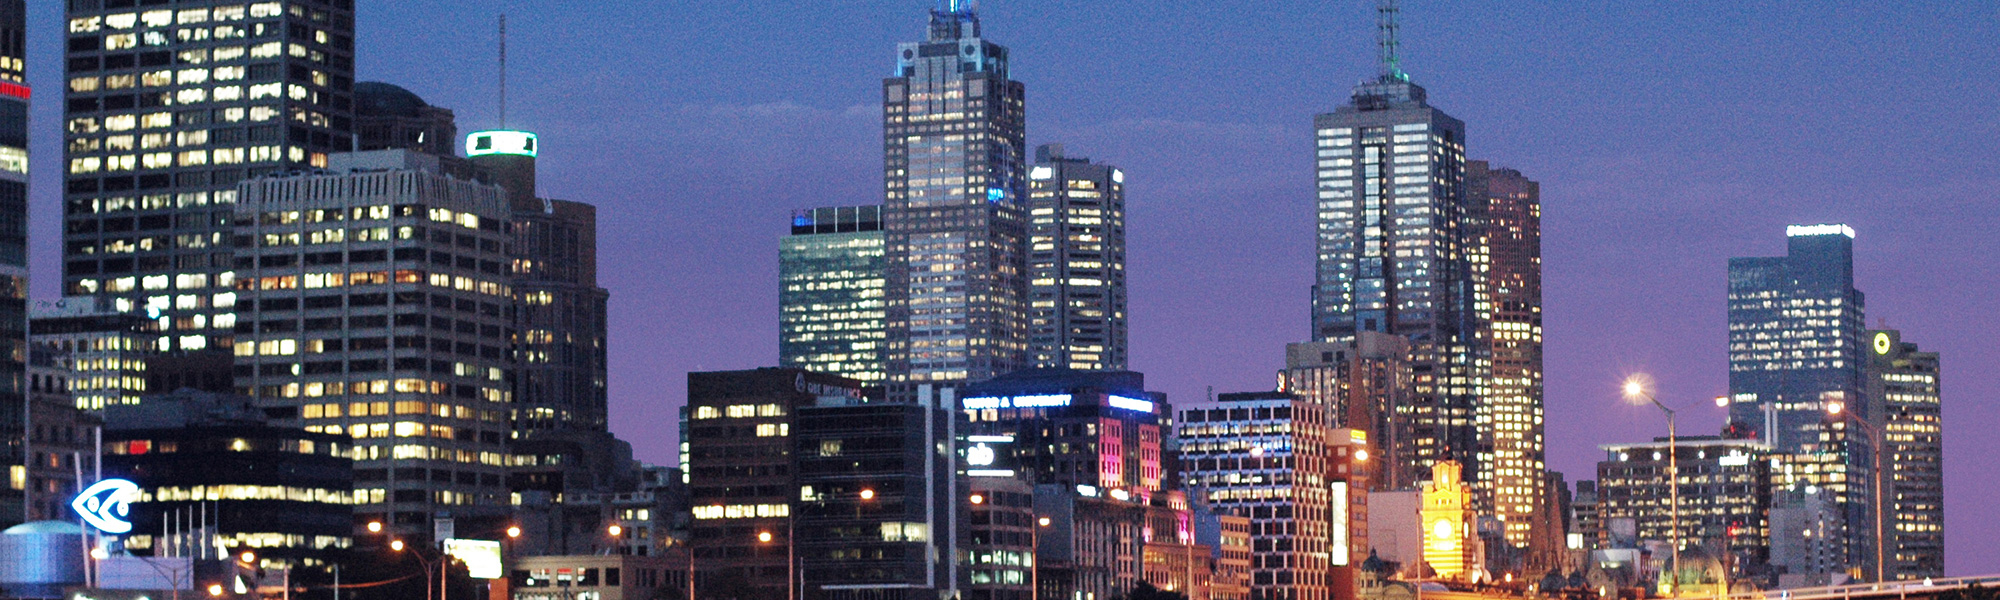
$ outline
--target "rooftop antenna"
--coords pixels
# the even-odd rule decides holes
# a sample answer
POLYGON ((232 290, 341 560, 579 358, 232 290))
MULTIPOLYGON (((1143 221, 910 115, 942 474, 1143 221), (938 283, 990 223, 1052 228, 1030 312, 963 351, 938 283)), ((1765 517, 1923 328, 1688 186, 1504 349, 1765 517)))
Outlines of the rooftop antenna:
POLYGON ((1399 81, 1408 81, 1408 76, 1400 67, 1398 31, 1400 11, 1396 0, 1378 0, 1378 47, 1385 78, 1389 78, 1399 81))
POLYGON ((506 14, 500 13, 498 22, 499 43, 498 47, 499 71, 499 86, 498 90, 499 96, 499 125, 501 129, 506 129, 506 109, 507 73, 506 64, 507 56, 506 14))

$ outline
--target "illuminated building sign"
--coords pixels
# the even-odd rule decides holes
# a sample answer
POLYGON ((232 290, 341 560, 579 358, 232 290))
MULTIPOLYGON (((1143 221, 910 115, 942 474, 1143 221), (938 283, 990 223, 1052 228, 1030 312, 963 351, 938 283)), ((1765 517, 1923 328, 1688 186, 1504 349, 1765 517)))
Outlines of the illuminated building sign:
POLYGON ((996 457, 996 453, 991 446, 980 444, 970 447, 967 451, 967 462, 969 465, 982 467, 994 465, 996 457))
POLYGON ((1878 355, 1888 355, 1892 348, 1892 341, 1886 332, 1877 332, 1873 337, 1873 348, 1878 355))
POLYGON ((444 547, 447 554, 463 562, 467 567, 469 576, 478 579, 498 579, 504 577, 501 543, 497 541, 460 539, 445 539, 444 547))
POLYGON ((1148 413, 1154 412, 1155 406, 1153 402, 1145 400, 1113 395, 1109 397, 1109 405, 1114 408, 1118 408, 1148 413))
POLYGON ((84 490, 71 502, 71 506, 89 525, 106 533, 123 534, 132 531, 132 525, 129 520, 130 502, 141 496, 139 486, 131 481, 120 479, 108 479, 97 482, 84 490))
POLYGON ((1352 554, 1350 543, 1349 494, 1347 482, 1343 481, 1332 482, 1329 498, 1331 501, 1330 522, 1333 535, 1330 557, 1333 566, 1345 566, 1349 564, 1352 554))
POLYGON ((499 154, 533 157, 538 156, 537 135, 529 132, 496 130, 475 132, 468 136, 466 153, 468 157, 499 154))
POLYGON ((1850 238, 1855 238, 1855 233, 1853 229, 1843 224, 1823 224, 1819 225, 1796 225, 1788 226, 1786 232, 1788 237, 1832 235, 1844 235, 1850 238))
POLYGON ((1033 395, 1006 397, 967 397, 962 402, 963 408, 969 410, 1010 408, 1037 408, 1067 406, 1072 402, 1072 396, 1067 394, 1056 394, 1054 395, 1033 395))

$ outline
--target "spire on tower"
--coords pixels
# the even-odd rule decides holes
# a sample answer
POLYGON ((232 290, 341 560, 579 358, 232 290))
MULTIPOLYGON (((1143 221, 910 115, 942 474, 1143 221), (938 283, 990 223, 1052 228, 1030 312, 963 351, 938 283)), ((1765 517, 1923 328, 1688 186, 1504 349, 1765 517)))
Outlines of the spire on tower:
POLYGON ((963 39, 969 37, 980 37, 980 27, 977 12, 977 0, 940 0, 939 7, 931 10, 930 29, 930 37, 932 41, 963 39))
POLYGON ((1398 31, 1399 27, 1399 8, 1396 0, 1378 0, 1378 45, 1384 78, 1399 81, 1408 81, 1409 77, 1400 67, 1398 31))

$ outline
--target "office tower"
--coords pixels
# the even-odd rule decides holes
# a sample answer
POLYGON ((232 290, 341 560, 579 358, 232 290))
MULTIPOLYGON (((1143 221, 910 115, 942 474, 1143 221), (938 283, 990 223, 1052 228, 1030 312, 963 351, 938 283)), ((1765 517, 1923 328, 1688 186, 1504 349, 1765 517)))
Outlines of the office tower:
POLYGON ((1124 173, 1114 166, 1066 155, 1061 144, 1039 145, 1029 179, 1029 273, 1030 357, 1032 366, 1095 370, 1122 370, 1127 368, 1127 342, 1124 173))
MULTIPOLYGON (((1467 190, 1464 123, 1428 104, 1425 89, 1409 81, 1389 56, 1382 76, 1356 85, 1349 104, 1315 118, 1318 174, 1317 265, 1313 299, 1313 341, 1348 341, 1362 332, 1381 332, 1409 338, 1412 391, 1408 407, 1393 417, 1405 421, 1415 462, 1399 468, 1426 474, 1435 462, 1449 458, 1464 463, 1467 483, 1484 483, 1489 466, 1482 462, 1481 398, 1490 372, 1483 247, 1480 228, 1486 204, 1467 190)), ((1490 503, 1489 489, 1475 501, 1490 503)))
POLYGON ((1786 257, 1731 258, 1729 262, 1728 303, 1731 421, 1763 425, 1757 429, 1769 433, 1780 452, 1793 451, 1815 439, 1827 401, 1842 401, 1863 412, 1868 408, 1858 400, 1863 356, 1864 294, 1853 287, 1853 230, 1845 225, 1788 226, 1786 257))
MULTIPOLYGON (((1701 560, 1727 558, 1733 573, 1759 573, 1769 558, 1771 493, 1771 447, 1753 439, 1731 439, 1713 436, 1682 436, 1672 445, 1663 437, 1648 443, 1602 445, 1607 457, 1597 465, 1596 522, 1607 528, 1612 521, 1629 520, 1635 526, 1637 541, 1670 542, 1679 535, 1686 590, 1674 590, 1682 594, 1713 594, 1717 589, 1697 590, 1701 560), (1668 466, 1678 462, 1678 522, 1675 518, 1674 489, 1668 466)), ((1609 532, 1595 532, 1595 538, 1606 539, 1613 537, 1609 532)))
POLYGON ((899 44, 896 73, 883 81, 885 174, 887 389, 890 399, 909 399, 918 385, 949 386, 986 379, 1021 368, 1026 362, 1027 289, 1024 202, 1026 190, 1024 87, 1009 77, 1009 50, 982 38, 978 14, 954 0, 948 9, 931 10, 927 41, 899 44))
POLYGON ((992 471, 968 469, 968 545, 962 550, 969 581, 965 597, 987 600, 1033 600, 1039 563, 1036 548, 1040 533, 1054 526, 1053 519, 1046 526, 1040 523, 1035 506, 1035 487, 1022 479, 992 471))
POLYGON ((73 296, 54 301, 36 301, 30 313, 31 352, 63 356, 70 372, 69 387, 77 408, 89 411, 101 411, 105 406, 137 404, 148 392, 161 393, 173 390, 152 390, 147 386, 149 361, 157 358, 159 336, 157 322, 134 312, 107 310, 108 299, 85 296, 73 296))
MULTIPOLYGON (((27 240, 28 209, 27 186, 28 177, 27 160, 30 89, 25 85, 26 5, 24 0, 0 0, 0 351, 0 404, 6 407, 0 415, 14 417, 0 428, 0 445, 8 449, 8 463, 26 470, 24 450, 31 434, 22 411, 29 411, 29 344, 27 295, 29 283, 27 240)), ((12 476, 10 490, 0 490, 0 496, 11 496, 27 482, 12 476)), ((25 514, 21 510, 0 513, 0 523, 25 514)))
POLYGON ((166 350, 227 352, 233 340, 235 272, 229 235, 238 182, 261 175, 327 166, 327 153, 351 148, 354 16, 349 0, 193 0, 164 5, 117 0, 83 0, 68 3, 65 182, 64 292, 71 295, 103 295, 114 299, 114 310, 155 309, 164 317, 166 350))
POLYGON ((1206 495, 1204 500, 1216 510, 1248 515, 1252 522, 1252 544, 1259 561, 1252 568, 1252 597, 1276 600, 1329 600, 1331 595, 1329 554, 1332 540, 1330 488, 1326 474, 1331 473, 1329 434, 1325 410, 1285 392, 1222 393, 1213 401, 1195 404, 1179 411, 1178 427, 1185 485, 1206 495))
MULTIPOLYGON (((1503 526, 1507 544, 1527 550, 1545 522, 1535 517, 1549 498, 1544 486, 1543 389, 1540 214, 1539 184, 1513 169, 1491 167, 1484 161, 1467 162, 1467 179, 1471 202, 1485 204, 1483 233, 1487 248, 1486 289, 1490 318, 1489 339, 1491 372, 1478 416, 1481 441, 1482 485, 1491 492, 1493 510, 1503 526)), ((1549 561, 1560 547, 1543 545, 1530 558, 1549 561)))
POLYGON ((107 477, 126 478, 140 486, 143 495, 131 505, 132 532, 124 541, 126 548, 166 556, 168 547, 212 546, 229 556, 252 550, 261 565, 319 565, 342 555, 353 542, 355 462, 346 455, 352 440, 348 435, 307 431, 273 423, 250 398, 185 390, 148 399, 144 404, 109 406, 105 416, 103 471, 107 477), (207 536, 175 535, 207 523, 207 536))
POLYGON ((845 206, 794 211, 790 234, 780 241, 780 365, 840 375, 877 386, 884 382, 884 239, 881 205, 845 206))
POLYGON ((354 436, 356 522, 380 520, 400 535, 429 535, 433 514, 447 512, 456 519, 491 517, 506 510, 507 411, 513 399, 510 306, 514 300, 508 274, 507 208, 500 189, 438 174, 436 159, 402 149, 335 155, 329 162, 330 172, 249 180, 240 185, 235 215, 237 291, 236 384, 264 408, 312 431, 354 436))
POLYGON ((1378 332, 1361 332, 1346 342, 1311 342, 1287 344, 1286 368, 1278 372, 1278 391, 1289 392, 1328 411, 1330 424, 1337 428, 1350 428, 1364 431, 1375 459, 1364 465, 1372 489, 1413 489, 1424 476, 1418 471, 1411 418, 1412 373, 1408 359, 1409 345, 1407 338, 1378 332))
MULTIPOLYGON (((916 402, 882 402, 860 395, 858 382, 844 380, 849 387, 819 391, 812 405, 799 408, 792 432, 797 478, 789 497, 799 502, 792 524, 796 526, 799 598, 810 600, 911 600, 963 596, 970 586, 969 568, 959 559, 962 549, 970 546, 968 509, 972 494, 953 452, 944 451, 962 430, 962 419, 950 408, 955 402, 948 390, 938 394, 927 384, 918 386, 916 402)), ((701 549, 704 537, 697 528, 695 548, 701 549)), ((764 554, 755 554, 734 564, 748 564, 764 554)), ((770 528, 775 540, 791 533, 770 528)), ((782 545, 774 556, 783 560, 782 545)), ((783 581, 782 575, 765 579, 783 581)))
MULTIPOLYGON (((1869 478, 1857 476, 1870 469, 1872 443, 1846 444, 1850 430, 1828 431, 1827 407, 1837 402, 1847 407, 1851 417, 1867 420, 1877 418, 1861 397, 1864 365, 1864 294, 1855 288, 1853 273, 1853 230, 1844 225, 1787 226, 1787 256, 1729 259, 1728 294, 1730 421, 1753 428, 1787 462, 1796 466, 1792 476, 1829 491, 1848 522, 1841 539, 1849 566, 1862 566, 1874 558, 1869 478)), ((1872 577, 1874 568, 1862 568, 1872 577)))
POLYGON ((1900 330, 1875 330, 1866 333, 1869 351, 1864 382, 1875 419, 1871 424, 1884 442, 1880 447, 1881 503, 1886 576, 1891 579, 1919 579, 1943 576, 1943 513, 1940 366, 1938 353, 1921 351, 1916 344, 1902 341, 1900 330))
POLYGON ((1161 491, 1164 474, 1163 434, 1169 434, 1171 409, 1163 394, 1144 391, 1144 374, 1128 371, 1079 371, 1067 369, 1027 369, 965 387, 960 404, 968 420, 967 435, 1009 439, 1012 443, 993 447, 1003 461, 1018 468, 1024 478, 1036 484, 1084 485, 1099 488, 1107 494, 1124 493, 1144 497, 1161 491))
POLYGON ((786 562, 793 544, 791 521, 793 505, 800 498, 799 455, 794 451, 800 409, 813 405, 821 396, 861 396, 861 383, 846 378, 791 368, 767 368, 750 370, 688 373, 687 405, 681 426, 687 434, 686 460, 689 479, 689 501, 695 519, 690 531, 699 588, 740 579, 760 588, 765 595, 784 596, 784 583, 795 575, 786 562))

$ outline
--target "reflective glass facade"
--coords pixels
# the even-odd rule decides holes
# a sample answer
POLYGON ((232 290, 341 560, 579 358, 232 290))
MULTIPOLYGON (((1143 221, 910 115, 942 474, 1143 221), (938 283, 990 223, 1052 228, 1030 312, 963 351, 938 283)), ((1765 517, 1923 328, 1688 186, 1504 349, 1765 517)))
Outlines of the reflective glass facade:
POLYGON ((1788 255, 1779 257, 1732 258, 1729 262, 1728 306, 1731 421, 1758 425, 1757 430, 1774 436, 1779 452, 1793 451, 1816 440, 1826 401, 1840 400, 1865 413, 1865 405, 1856 402, 1860 385, 1865 296, 1853 286, 1853 231, 1843 225, 1788 227, 1788 255))
MULTIPOLYGON (((1415 472, 1425 473, 1438 461, 1449 458, 1463 462, 1469 483, 1487 480, 1478 410, 1490 376, 1489 307, 1485 277, 1488 260, 1479 228, 1486 203, 1467 192, 1464 123, 1427 104, 1424 88, 1388 75, 1356 87, 1350 104, 1317 117, 1317 272, 1313 298, 1313 339, 1325 342, 1347 342, 1364 330, 1408 337, 1413 385, 1407 402, 1377 418, 1407 421, 1415 472)), ((1477 501, 1491 502, 1483 492, 1477 501)))
POLYGON ((780 241, 780 365, 845 376, 876 386, 884 380, 884 239, 880 205, 804 209, 793 214, 791 234, 780 241))

